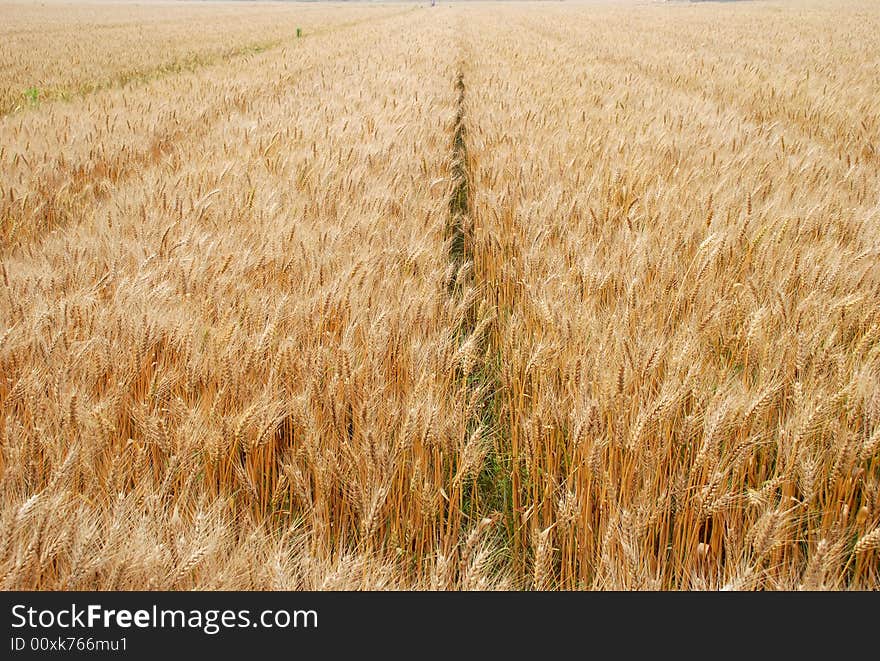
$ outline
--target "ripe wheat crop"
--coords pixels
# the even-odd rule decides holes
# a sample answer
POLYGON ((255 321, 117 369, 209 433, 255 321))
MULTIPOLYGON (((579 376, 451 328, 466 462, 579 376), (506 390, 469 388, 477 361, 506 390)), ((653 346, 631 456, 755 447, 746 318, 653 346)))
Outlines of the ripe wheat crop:
POLYGON ((356 5, 240 4, 76 5, 64 16, 58 5, 2 4, 0 105, 0 587, 7 589, 877 589, 880 583, 880 110, 880 8, 863 1, 803 2, 751 3, 356 5), (44 33, 55 35, 49 53, 34 55, 44 33))

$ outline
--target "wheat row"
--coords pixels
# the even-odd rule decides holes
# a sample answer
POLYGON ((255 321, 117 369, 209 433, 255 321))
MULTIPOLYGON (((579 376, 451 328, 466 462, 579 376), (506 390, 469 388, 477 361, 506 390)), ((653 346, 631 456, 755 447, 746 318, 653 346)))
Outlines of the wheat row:
MULTIPOLYGON (((877 84, 852 50, 846 58, 832 41, 814 57, 825 62, 824 71, 794 61, 798 44, 788 17, 761 7, 714 10, 716 40, 661 8, 640 17, 614 11, 577 22, 545 9, 521 15, 518 29, 489 41, 478 26, 469 31, 468 102, 475 272, 496 312, 489 349, 503 394, 499 408, 500 452, 509 456, 510 537, 517 570, 539 587, 652 589, 865 588, 877 587, 876 529, 880 519, 880 396, 880 328, 876 157, 853 134, 875 140, 876 97, 861 97, 861 110, 843 94, 814 92, 827 86, 854 91, 877 84), (758 19, 775 42, 755 69, 762 36, 745 39, 747 26, 758 19), (756 74, 771 81, 774 102, 756 102, 756 74), (810 75, 810 90, 800 85, 793 70, 810 75)), ((829 14, 813 8, 807 27, 827 21, 829 14)), ((862 21, 853 16, 836 29, 862 31, 862 21)))

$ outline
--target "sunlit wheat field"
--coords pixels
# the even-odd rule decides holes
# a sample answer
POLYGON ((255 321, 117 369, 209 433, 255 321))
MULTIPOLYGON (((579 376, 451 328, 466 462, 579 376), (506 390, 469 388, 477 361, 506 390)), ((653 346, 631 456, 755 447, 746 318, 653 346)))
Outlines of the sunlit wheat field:
POLYGON ((0 2, 0 588, 10 590, 244 589, 833 590, 880 588, 880 6, 869 0, 710 2, 213 3, 0 2))

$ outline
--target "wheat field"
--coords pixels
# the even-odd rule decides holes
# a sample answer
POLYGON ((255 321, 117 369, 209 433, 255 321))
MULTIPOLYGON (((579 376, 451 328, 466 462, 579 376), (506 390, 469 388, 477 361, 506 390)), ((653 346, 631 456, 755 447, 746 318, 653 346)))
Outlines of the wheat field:
POLYGON ((880 8, 868 0, 719 3, 658 2, 385 4, 25 2, 0 2, 0 309, 0 587, 9 590, 246 589, 835 590, 880 588, 880 8))

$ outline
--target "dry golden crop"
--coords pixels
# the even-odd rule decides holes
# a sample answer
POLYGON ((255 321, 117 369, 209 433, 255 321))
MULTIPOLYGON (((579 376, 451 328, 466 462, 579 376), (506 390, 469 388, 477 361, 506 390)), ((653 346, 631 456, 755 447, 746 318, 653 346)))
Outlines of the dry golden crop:
POLYGON ((0 581, 3 589, 384 589, 859 589, 880 587, 880 126, 876 72, 880 51, 880 9, 868 1, 794 3, 496 4, 341 6, 282 4, 75 5, 65 17, 57 5, 4 4, 0 120, 0 581), (50 53, 35 56, 40 33, 55 34, 50 53))
MULTIPOLYGON (((501 452, 509 458, 512 546, 518 572, 533 571, 536 584, 569 588, 876 588, 880 572, 866 540, 880 521, 880 407, 880 294, 877 125, 877 80, 849 45, 795 38, 794 29, 819 36, 831 12, 813 8, 794 19, 770 7, 711 9, 658 7, 596 15, 595 9, 532 12, 504 38, 485 40, 474 26, 465 71, 468 99, 475 278, 484 285, 494 317, 490 350, 497 368, 499 427, 507 431, 501 452), (554 549, 540 567, 541 547, 554 549)), ((836 27, 877 42, 863 18, 853 14, 836 27)))
POLYGON ((357 24, 408 10, 406 6, 364 4, 344 7, 332 4, 293 5, 282 2, 256 5, 243 2, 203 3, 101 3, 63 4, 58 0, 38 4, 24 0, 3 0, 0 4, 0 63, 0 115, 53 99, 72 100, 95 91, 149 80, 155 77, 190 71, 226 60, 295 43, 298 28, 302 37, 319 34, 341 26, 357 24))

